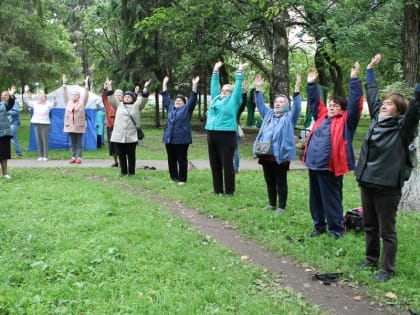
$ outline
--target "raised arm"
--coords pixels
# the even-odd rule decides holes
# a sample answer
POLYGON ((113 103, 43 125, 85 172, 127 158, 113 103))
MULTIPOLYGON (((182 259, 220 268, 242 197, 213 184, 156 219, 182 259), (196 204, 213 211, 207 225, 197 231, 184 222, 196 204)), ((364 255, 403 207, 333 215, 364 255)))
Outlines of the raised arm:
POLYGON ((189 112, 191 113, 193 112, 197 102, 197 91, 199 80, 199 76, 195 76, 197 77, 193 77, 192 82, 192 90, 186 104, 187 107, 189 112))
POLYGON ((310 111, 314 119, 316 120, 320 117, 327 114, 327 109, 320 96, 319 88, 316 82, 318 76, 318 72, 313 68, 308 69, 307 82, 307 91, 308 103, 310 111))
POLYGON ((83 95, 83 99, 82 100, 83 106, 86 106, 88 101, 89 95, 89 81, 90 77, 88 74, 85 78, 84 82, 85 86, 85 91, 83 95))
POLYGON ((173 103, 171 99, 170 98, 167 86, 168 86, 169 78, 170 77, 166 76, 163 78, 162 85, 162 94, 161 92, 162 97, 162 101, 164 108, 168 109, 169 107, 173 106, 173 103))
POLYGON ((362 83, 359 78, 360 68, 360 63, 356 61, 353 66, 351 70, 351 77, 349 85, 349 95, 347 108, 348 118, 348 125, 355 129, 357 126, 360 119, 363 108, 363 94, 362 83))
POLYGON ((65 74, 62 77, 62 83, 63 93, 64 103, 67 104, 69 100, 69 98, 67 92, 67 78, 65 74))
POLYGON ((211 81, 210 90, 211 98, 214 99, 220 94, 220 88, 219 71, 222 66, 223 66, 223 62, 219 61, 215 63, 213 70, 211 81))
POLYGON ((264 99, 262 91, 262 87, 264 82, 264 80, 260 74, 257 74, 255 78, 255 100, 257 109, 262 117, 263 119, 270 110, 266 105, 264 99))
MULTIPOLYGON (((137 97, 137 99, 135 103, 136 106, 139 106, 140 111, 144 108, 147 103, 149 94, 148 89, 149 84, 150 86, 151 80, 150 78, 149 80, 145 82, 143 89, 143 90, 141 93, 141 97, 137 97)), ((137 93, 139 92, 139 88, 137 85, 135 91, 135 93, 137 88, 137 93)))
POLYGON ((367 66, 366 79, 366 91, 367 101, 371 118, 376 117, 379 113, 380 108, 382 103, 380 99, 380 95, 378 87, 375 78, 374 73, 374 69, 379 63, 381 59, 381 54, 376 54, 371 60, 367 66))
POLYGON ((291 109, 292 121, 294 126, 296 126, 298 120, 301 112, 301 104, 302 100, 301 99, 300 90, 302 79, 300 74, 296 74, 296 80, 294 89, 293 100, 293 105, 291 109))

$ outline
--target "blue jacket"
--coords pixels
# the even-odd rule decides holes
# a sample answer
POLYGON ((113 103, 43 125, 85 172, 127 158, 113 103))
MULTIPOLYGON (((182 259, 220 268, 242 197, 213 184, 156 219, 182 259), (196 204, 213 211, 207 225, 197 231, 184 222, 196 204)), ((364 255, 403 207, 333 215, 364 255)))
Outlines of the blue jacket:
POLYGON ((349 95, 347 108, 341 115, 337 115, 331 118, 327 118, 327 109, 320 97, 318 86, 314 83, 308 83, 307 87, 308 99, 310 110, 315 122, 307 141, 307 145, 304 153, 303 160, 308 168, 314 170, 327 170, 334 173, 337 177, 343 175, 355 168, 355 159, 352 144, 353 139, 361 114, 363 107, 363 93, 361 79, 351 79, 349 85, 349 95), (325 159, 328 159, 328 165, 325 165, 325 159))
POLYGON ((238 71, 235 76, 235 82, 233 90, 231 94, 225 98, 221 98, 220 93, 221 90, 219 78, 219 73, 215 72, 212 75, 210 90, 212 101, 207 113, 207 119, 205 127, 206 130, 215 131, 230 131, 237 132, 237 113, 242 101, 242 89, 243 75, 241 71, 238 71))
POLYGON ((13 135, 11 130, 10 125, 8 118, 8 111, 13 107, 15 100, 14 96, 9 97, 9 98, 8 102, 2 101, 0 101, 0 137, 8 137, 12 138, 12 134, 13 135))
POLYGON ((19 102, 15 100, 15 102, 12 108, 8 112, 8 117, 10 125, 15 125, 20 126, 21 122, 20 117, 20 109, 19 102))
POLYGON ((263 93, 259 92, 255 92, 255 99, 257 108, 260 114, 263 118, 263 121, 253 147, 254 158, 256 157, 255 150, 256 143, 261 140, 262 142, 271 141, 272 151, 277 163, 280 164, 286 161, 294 160, 296 157, 296 148, 294 136, 294 130, 301 112, 301 96, 299 93, 295 93, 293 97, 293 104, 291 110, 278 118, 273 117, 274 113, 274 109, 266 107, 263 96, 263 93), (268 139, 265 130, 270 130, 268 139))
POLYGON ((168 115, 167 122, 163 136, 163 142, 166 144, 192 144, 191 125, 191 120, 192 114, 196 105, 197 99, 197 93, 191 92, 190 96, 187 101, 185 105, 179 108, 175 108, 174 103, 170 98, 168 91, 161 92, 163 102, 163 106, 167 109, 168 115))

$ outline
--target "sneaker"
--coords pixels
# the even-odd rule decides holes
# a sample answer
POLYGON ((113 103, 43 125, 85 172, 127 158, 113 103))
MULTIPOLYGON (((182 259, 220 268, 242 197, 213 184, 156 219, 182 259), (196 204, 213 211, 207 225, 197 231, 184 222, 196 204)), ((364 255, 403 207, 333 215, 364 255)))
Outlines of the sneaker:
POLYGON ((71 158, 69 162, 71 164, 72 164, 76 163, 76 159, 75 158, 71 158))
POLYGON ((263 208, 261 209, 264 211, 273 210, 276 208, 274 206, 268 205, 263 208))
POLYGON ((277 208, 275 212, 276 215, 280 215, 284 213, 285 210, 281 208, 277 208))
POLYGON ((181 181, 179 182, 178 183, 179 186, 185 185, 185 182, 181 181))
POLYGON ((368 262, 365 260, 355 265, 355 267, 360 269, 367 268, 372 268, 372 269, 377 267, 377 264, 375 263, 368 262))
POLYGON ((43 159, 44 158, 41 157, 37 158, 37 161, 42 161, 43 159))
POLYGON ((379 282, 385 282, 389 280, 394 275, 393 273, 389 273, 382 270, 381 270, 373 277, 374 281, 379 282))
POLYGON ((325 230, 320 230, 314 229, 309 235, 309 237, 317 237, 326 232, 325 230))
POLYGON ((9 179, 8 180, 13 178, 9 175, 7 174, 6 174, 2 177, 5 179, 9 179))
POLYGON ((47 157, 43 157, 42 160, 43 161, 48 161, 48 158, 47 157))
POLYGON ((76 161, 76 164, 82 164, 82 161, 79 157, 76 161))

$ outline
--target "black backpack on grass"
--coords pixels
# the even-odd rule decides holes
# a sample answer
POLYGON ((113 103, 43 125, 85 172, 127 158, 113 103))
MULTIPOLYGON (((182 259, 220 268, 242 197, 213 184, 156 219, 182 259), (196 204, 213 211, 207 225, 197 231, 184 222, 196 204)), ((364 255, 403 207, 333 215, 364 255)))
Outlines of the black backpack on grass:
POLYGON ((353 208, 355 209, 348 210, 345 215, 343 219, 343 224, 346 232, 352 230, 356 232, 360 232, 363 231, 363 209, 361 208, 353 208))

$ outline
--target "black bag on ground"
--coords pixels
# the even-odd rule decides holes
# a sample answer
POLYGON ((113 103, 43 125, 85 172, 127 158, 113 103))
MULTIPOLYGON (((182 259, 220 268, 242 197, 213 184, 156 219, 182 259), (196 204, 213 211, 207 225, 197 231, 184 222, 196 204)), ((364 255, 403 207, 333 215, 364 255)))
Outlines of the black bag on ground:
POLYGON ((360 232, 363 231, 363 209, 361 208, 355 208, 346 212, 346 213, 343 219, 343 224, 346 232, 350 230, 352 230, 356 232, 360 232))
POLYGON ((137 135, 138 140, 140 140, 144 139, 144 134, 141 127, 136 127, 137 135))

